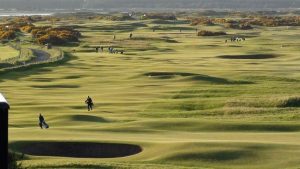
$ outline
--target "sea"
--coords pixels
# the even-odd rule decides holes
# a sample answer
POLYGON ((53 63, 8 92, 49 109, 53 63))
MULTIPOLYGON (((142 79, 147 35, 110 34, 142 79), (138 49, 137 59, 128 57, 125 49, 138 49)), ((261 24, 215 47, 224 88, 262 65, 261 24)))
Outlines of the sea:
POLYGON ((13 12, 9 11, 10 12, 1 11, 0 9, 0 17, 4 17, 15 16, 49 16, 54 14, 55 13, 51 13, 49 12, 50 13, 35 12, 16 12, 18 11, 13 12))

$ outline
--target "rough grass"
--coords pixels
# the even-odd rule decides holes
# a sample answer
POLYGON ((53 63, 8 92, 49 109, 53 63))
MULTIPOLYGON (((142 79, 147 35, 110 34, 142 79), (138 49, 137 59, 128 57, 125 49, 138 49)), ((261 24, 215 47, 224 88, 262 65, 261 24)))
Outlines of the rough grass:
POLYGON ((245 100, 241 99, 233 101, 229 101, 227 104, 226 102, 226 106, 231 107, 280 107, 284 108, 293 107, 300 107, 300 98, 296 96, 293 96, 289 97, 285 97, 279 98, 281 97, 265 98, 258 98, 245 100))

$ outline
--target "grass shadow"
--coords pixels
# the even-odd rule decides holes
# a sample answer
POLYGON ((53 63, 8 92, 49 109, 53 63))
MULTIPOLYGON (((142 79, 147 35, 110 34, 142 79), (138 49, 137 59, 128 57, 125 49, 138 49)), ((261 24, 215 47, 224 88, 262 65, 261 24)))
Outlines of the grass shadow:
POLYGON ((269 59, 278 57, 277 55, 273 54, 250 54, 248 55, 225 55, 217 56, 218 58, 227 59, 269 59))
POLYGON ((214 162, 222 162, 238 160, 245 158, 253 157, 254 156, 253 152, 245 150, 221 150, 219 151, 200 152, 190 153, 184 153, 176 155, 172 157, 170 157, 166 160, 179 160, 177 159, 184 160, 188 160, 195 161, 195 160, 199 161, 214 162))
POLYGON ((86 122, 109 122, 109 121, 101 117, 94 116, 88 115, 73 115, 69 118, 73 121, 86 122))
POLYGON ((81 86, 77 85, 66 85, 60 84, 62 85, 33 85, 29 87, 44 89, 48 89, 55 88, 53 89, 58 88, 67 88, 65 89, 70 88, 78 88, 81 86))
POLYGON ((223 78, 216 77, 205 75, 198 74, 194 73, 182 72, 151 72, 147 73, 144 73, 143 76, 146 76, 151 78, 164 79, 171 79, 179 76, 180 77, 188 77, 187 81, 188 80, 199 81, 212 83, 215 84, 253 84, 253 82, 247 81, 238 81, 230 80, 223 78))

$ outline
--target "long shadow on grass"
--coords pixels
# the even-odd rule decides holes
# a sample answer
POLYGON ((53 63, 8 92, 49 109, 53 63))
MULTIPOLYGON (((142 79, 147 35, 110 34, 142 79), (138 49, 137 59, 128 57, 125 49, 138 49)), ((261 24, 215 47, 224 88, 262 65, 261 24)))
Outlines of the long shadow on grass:
POLYGON ((190 122, 192 121, 184 122, 180 122, 176 121, 178 122, 166 122, 162 123, 152 122, 144 122, 143 124, 144 128, 146 125, 148 129, 170 130, 181 131, 189 131, 222 132, 299 132, 300 130, 300 125, 296 124, 290 124, 286 123, 280 124, 256 123, 248 123, 244 124, 238 123, 239 124, 231 123, 225 123, 203 122, 205 121, 199 122, 190 122))
POLYGON ((95 164, 76 164, 68 163, 70 164, 62 165, 54 165, 56 164, 51 165, 35 166, 34 167, 42 169, 44 168, 47 169, 54 167, 52 168, 66 168, 83 169, 115 169, 115 167, 113 166, 107 166, 95 164))
POLYGON ((103 122, 101 123, 105 122, 109 122, 109 121, 101 117, 94 116, 88 115, 72 115, 71 117, 70 115, 70 119, 73 121, 86 122, 103 122))
POLYGON ((218 77, 216 77, 205 75, 193 73, 183 72, 150 72, 148 73, 144 73, 143 75, 148 77, 160 79, 171 79, 179 76, 180 77, 186 77, 190 78, 188 80, 198 81, 207 82, 215 84, 253 84, 252 82, 248 81, 236 81, 218 77))
POLYGON ((202 152, 188 153, 184 153, 176 155, 172 157, 167 158, 167 160, 179 160, 177 159, 185 160, 189 160, 193 161, 195 160, 211 162, 221 162, 237 160, 245 158, 253 157, 254 156, 253 152, 245 150, 219 150, 221 151, 202 152))
POLYGON ((250 54, 248 55, 227 55, 217 56, 218 58, 225 59, 270 59, 278 57, 278 55, 272 54, 250 54))
POLYGON ((71 88, 78 88, 81 86, 77 85, 73 85, 62 84, 58 85, 33 85, 30 87, 36 88, 45 89, 49 89, 62 88, 66 88, 64 89, 71 88))

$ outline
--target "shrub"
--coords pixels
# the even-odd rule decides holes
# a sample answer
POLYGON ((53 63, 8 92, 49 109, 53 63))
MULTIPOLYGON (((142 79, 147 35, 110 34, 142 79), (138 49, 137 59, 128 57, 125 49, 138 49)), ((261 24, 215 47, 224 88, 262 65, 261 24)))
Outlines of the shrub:
POLYGON ((37 38, 37 43, 42 44, 50 43, 56 45, 62 45, 69 42, 78 42, 78 38, 81 36, 80 32, 70 28, 56 28, 46 27, 48 28, 42 27, 36 27, 36 28, 32 30, 32 36, 37 38))
POLYGON ((28 33, 30 33, 34 28, 34 26, 32 25, 28 25, 24 26, 20 28, 21 30, 22 31, 28 33))
POLYGON ((215 32, 203 30, 197 33, 199 34, 196 35, 201 36, 216 36, 227 35, 227 33, 226 32, 218 31, 220 32, 215 32))
MULTIPOLYGON (((11 152, 9 152, 8 157, 8 169, 23 169, 22 165, 20 162, 18 165, 17 161, 20 160, 20 156, 19 158, 15 153, 11 152)), ((21 158, 23 158, 22 156, 21 158)))
POLYGON ((141 17, 142 20, 149 19, 153 19, 168 20, 177 20, 176 16, 172 14, 164 13, 146 13, 148 14, 143 14, 141 17))
POLYGON ((189 19, 191 23, 192 26, 201 25, 205 25, 209 26, 214 25, 213 19, 211 19, 206 17, 203 17, 199 18, 195 18, 189 19))
POLYGON ((254 28, 252 26, 248 24, 244 24, 232 23, 228 23, 224 26, 227 28, 236 29, 245 30, 249 30, 254 28))
POLYGON ((300 107, 300 97, 289 97, 289 98, 281 100, 279 104, 278 103, 278 107, 300 107))
POLYGON ((13 31, 3 31, 5 32, 0 31, 0 38, 1 40, 8 39, 10 40, 15 38, 16 36, 15 32, 13 31))

